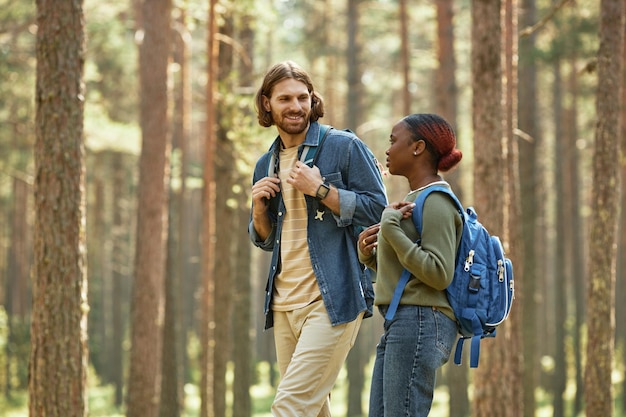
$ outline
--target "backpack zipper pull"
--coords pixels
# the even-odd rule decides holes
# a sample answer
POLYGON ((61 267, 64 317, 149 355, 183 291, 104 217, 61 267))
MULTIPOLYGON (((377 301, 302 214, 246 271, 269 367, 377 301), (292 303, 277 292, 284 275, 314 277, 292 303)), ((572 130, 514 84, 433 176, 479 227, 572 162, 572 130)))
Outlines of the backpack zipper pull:
POLYGON ((499 259, 498 262, 498 276, 499 282, 504 282, 504 263, 502 259, 499 259))
POLYGON ((475 252, 472 248, 472 250, 470 250, 468 256, 465 261, 464 267, 464 271, 467 272, 469 272, 470 268, 473 264, 473 257, 475 252))

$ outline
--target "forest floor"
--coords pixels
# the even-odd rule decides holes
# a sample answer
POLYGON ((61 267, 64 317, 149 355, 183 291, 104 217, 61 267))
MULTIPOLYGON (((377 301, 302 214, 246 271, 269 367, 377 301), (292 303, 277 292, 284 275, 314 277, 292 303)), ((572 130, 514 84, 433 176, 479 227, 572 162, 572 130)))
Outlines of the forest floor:
MULTIPOLYGON (((114 386, 92 386, 88 388, 89 404, 88 417, 124 417, 124 410, 114 406, 114 386)), ((260 382, 251 388, 252 402, 252 417, 272 417, 269 411, 274 394, 274 388, 270 385, 266 370, 262 366, 257 375, 260 382)), ((26 391, 14 392, 13 392, 10 400, 0 396, 0 417, 28 417, 28 396, 26 391)), ((340 375, 331 396, 331 406, 333 416, 346 416, 347 381, 345 369, 340 375)), ((181 417, 198 417, 200 408, 200 400, 197 386, 189 384, 185 388, 185 408, 181 417)), ((448 392, 445 386, 437 389, 434 396, 433 406, 429 417, 448 417, 448 392)), ((536 417, 552 417, 551 397, 543 392, 538 392, 536 397, 537 403, 536 417)), ((621 411, 620 400, 620 390, 619 384, 614 392, 616 403, 614 417, 626 417, 621 411)), ((566 393, 566 408, 571 409, 571 400, 573 388, 569 387, 566 393)), ((367 392, 363 394, 363 411, 367 416, 367 392)), ((228 395, 227 402, 229 409, 226 414, 231 416, 232 395, 228 395)), ((366 392, 369 387, 369 380, 364 383, 366 392)), ((571 416, 571 410, 565 414, 571 416)))

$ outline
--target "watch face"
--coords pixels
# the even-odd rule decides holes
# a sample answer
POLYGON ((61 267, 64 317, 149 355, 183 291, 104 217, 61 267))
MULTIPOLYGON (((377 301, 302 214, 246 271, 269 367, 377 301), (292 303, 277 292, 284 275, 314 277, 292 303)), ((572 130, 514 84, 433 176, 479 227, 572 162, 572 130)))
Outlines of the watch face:
POLYGON ((317 192, 317 198, 322 199, 324 199, 327 195, 330 189, 330 187, 329 186, 325 184, 321 184, 318 189, 317 192))

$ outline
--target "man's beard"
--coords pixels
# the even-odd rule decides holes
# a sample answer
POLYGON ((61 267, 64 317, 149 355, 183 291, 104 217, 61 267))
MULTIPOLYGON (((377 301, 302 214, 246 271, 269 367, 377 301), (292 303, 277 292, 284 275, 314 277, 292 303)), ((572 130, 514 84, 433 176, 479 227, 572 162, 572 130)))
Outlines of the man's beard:
POLYGON ((277 118, 275 114, 274 121, 278 120, 276 123, 277 127, 286 133, 293 135, 299 134, 303 132, 307 129, 309 122, 308 117, 309 116, 305 114, 300 122, 296 124, 285 116, 286 117, 278 117, 277 118))

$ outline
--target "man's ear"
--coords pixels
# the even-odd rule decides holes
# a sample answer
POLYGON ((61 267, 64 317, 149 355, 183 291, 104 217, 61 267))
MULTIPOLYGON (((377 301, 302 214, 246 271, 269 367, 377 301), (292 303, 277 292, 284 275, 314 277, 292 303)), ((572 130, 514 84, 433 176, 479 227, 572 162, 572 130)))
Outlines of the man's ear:
POLYGON ((270 100, 269 99, 267 96, 263 95, 262 97, 262 101, 264 109, 267 112, 271 112, 270 100))

